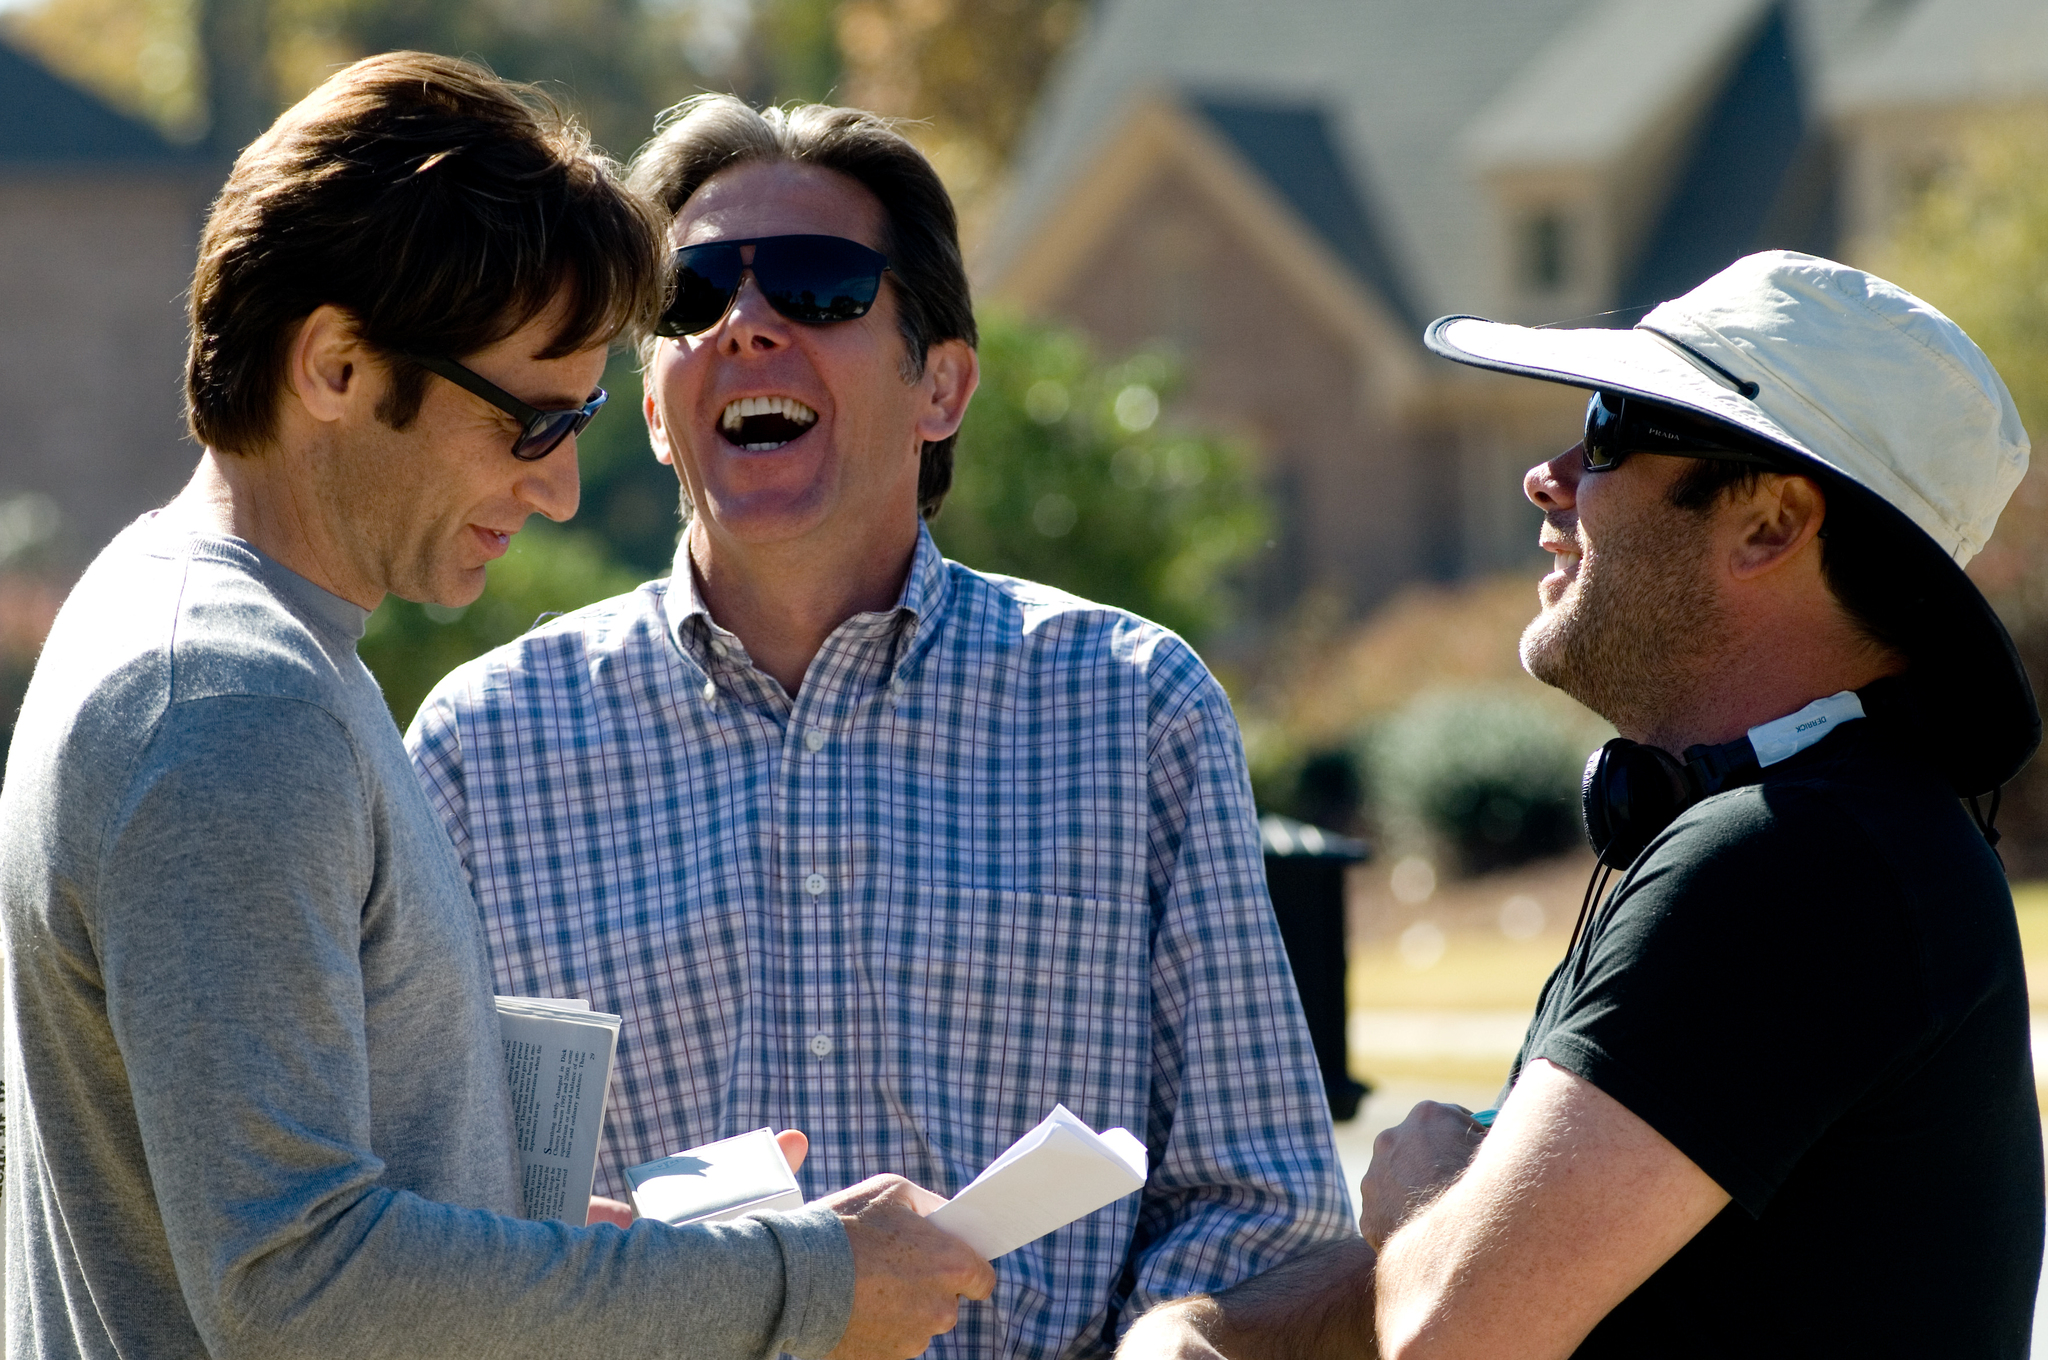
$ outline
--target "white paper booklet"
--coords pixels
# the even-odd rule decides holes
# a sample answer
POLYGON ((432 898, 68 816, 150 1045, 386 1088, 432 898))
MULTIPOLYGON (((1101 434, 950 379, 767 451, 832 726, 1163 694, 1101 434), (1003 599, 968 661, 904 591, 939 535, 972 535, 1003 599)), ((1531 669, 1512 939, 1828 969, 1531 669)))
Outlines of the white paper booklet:
POLYGON ((1063 1105, 1056 1105, 1046 1119, 1016 1142, 950 1201, 927 1216, 928 1220, 965 1241, 987 1260, 1003 1255, 1144 1187, 1148 1159, 1143 1142, 1121 1127, 1098 1134, 1063 1105))
POLYGON ((630 1198, 638 1215, 675 1225, 725 1221, 753 1212, 801 1209, 806 1201, 770 1128, 762 1128, 626 1169, 630 1198))
POLYGON ((593 1011, 585 1000, 496 997, 521 1166, 525 1216, 531 1219, 556 1219, 579 1226, 586 1221, 620 1016, 593 1011))

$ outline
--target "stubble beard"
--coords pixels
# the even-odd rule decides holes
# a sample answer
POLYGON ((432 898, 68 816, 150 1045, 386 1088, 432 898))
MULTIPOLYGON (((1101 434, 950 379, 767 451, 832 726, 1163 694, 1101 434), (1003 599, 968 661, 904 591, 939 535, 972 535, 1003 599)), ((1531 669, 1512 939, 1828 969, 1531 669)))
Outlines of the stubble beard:
POLYGON ((1707 565, 1712 540, 1701 517, 1675 508, 1669 512, 1603 533, 1599 548, 1582 556, 1576 578, 1556 604, 1544 608, 1521 635, 1519 652, 1523 668, 1533 677, 1570 695, 1626 733, 1657 731, 1663 717, 1695 703, 1716 637, 1723 635, 1724 606, 1716 594, 1707 565))

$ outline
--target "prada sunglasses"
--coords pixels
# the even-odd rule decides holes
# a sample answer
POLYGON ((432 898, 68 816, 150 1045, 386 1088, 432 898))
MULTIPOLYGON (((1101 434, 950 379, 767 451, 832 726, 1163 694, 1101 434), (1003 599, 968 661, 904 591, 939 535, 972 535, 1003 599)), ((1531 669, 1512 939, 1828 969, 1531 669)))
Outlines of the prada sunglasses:
POLYGON ((605 390, 599 387, 582 407, 540 411, 453 360, 427 355, 407 354, 400 356, 461 387, 520 421, 523 427, 512 443, 511 454, 524 461, 535 461, 545 457, 568 438, 581 432, 609 399, 605 390))
POLYGON ((781 315, 802 324, 820 326, 856 319, 868 313, 879 292, 882 274, 890 268, 886 256, 858 242, 829 235, 782 235, 734 240, 722 240, 675 249, 672 259, 668 303, 654 330, 658 336, 677 337, 698 334, 718 324, 732 306, 745 274, 751 272, 764 298, 781 315), (742 260, 744 246, 755 247, 751 265, 742 260))
POLYGON ((1619 466, 1632 453, 1653 453, 1750 464, 1784 470, 1789 457, 1762 437, 1751 437, 1725 423, 1670 407, 1604 391, 1596 391, 1588 401, 1582 445, 1582 466, 1587 473, 1609 471, 1619 466))

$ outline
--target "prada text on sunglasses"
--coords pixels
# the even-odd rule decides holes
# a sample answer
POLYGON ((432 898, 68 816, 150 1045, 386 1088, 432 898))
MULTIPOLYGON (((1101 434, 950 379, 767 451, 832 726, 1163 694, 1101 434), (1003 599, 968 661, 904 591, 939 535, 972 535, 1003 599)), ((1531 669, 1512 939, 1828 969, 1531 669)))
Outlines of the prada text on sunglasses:
POLYGON ((545 457, 565 440, 584 429, 607 400, 607 393, 599 387, 582 407, 543 411, 531 406, 453 360, 409 353, 405 358, 463 388, 522 422, 522 430, 514 439, 511 451, 520 460, 533 461, 545 457))
POLYGON ((882 275, 890 266, 884 255, 856 241, 828 235, 784 235, 719 241, 677 248, 673 256, 668 304, 655 328, 658 336, 677 337, 697 334, 714 326, 725 316, 740 288, 743 275, 751 272, 764 298, 780 315, 805 325, 825 325, 859 318, 867 313, 878 295, 882 275), (752 263, 743 261, 742 247, 754 247, 752 263))
POLYGON ((1631 453, 1646 452, 1751 464, 1783 470, 1790 458, 1763 438, 1750 438, 1727 424, 1665 406, 1604 391, 1596 391, 1588 402, 1582 446, 1583 469, 1588 472, 1609 471, 1619 466, 1631 453))

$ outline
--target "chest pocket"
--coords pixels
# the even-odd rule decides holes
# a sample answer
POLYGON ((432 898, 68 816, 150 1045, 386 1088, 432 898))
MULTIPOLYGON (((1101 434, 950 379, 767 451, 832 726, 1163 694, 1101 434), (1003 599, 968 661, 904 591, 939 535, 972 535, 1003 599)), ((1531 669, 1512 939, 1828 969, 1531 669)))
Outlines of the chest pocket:
POLYGON ((936 1188, 952 1194, 1060 1102, 1098 1128, 1122 1124, 1143 1137, 1150 1069, 1149 909, 1140 904, 1011 891, 911 884, 887 912, 890 929, 873 956, 880 1058, 926 1135, 936 1188))

